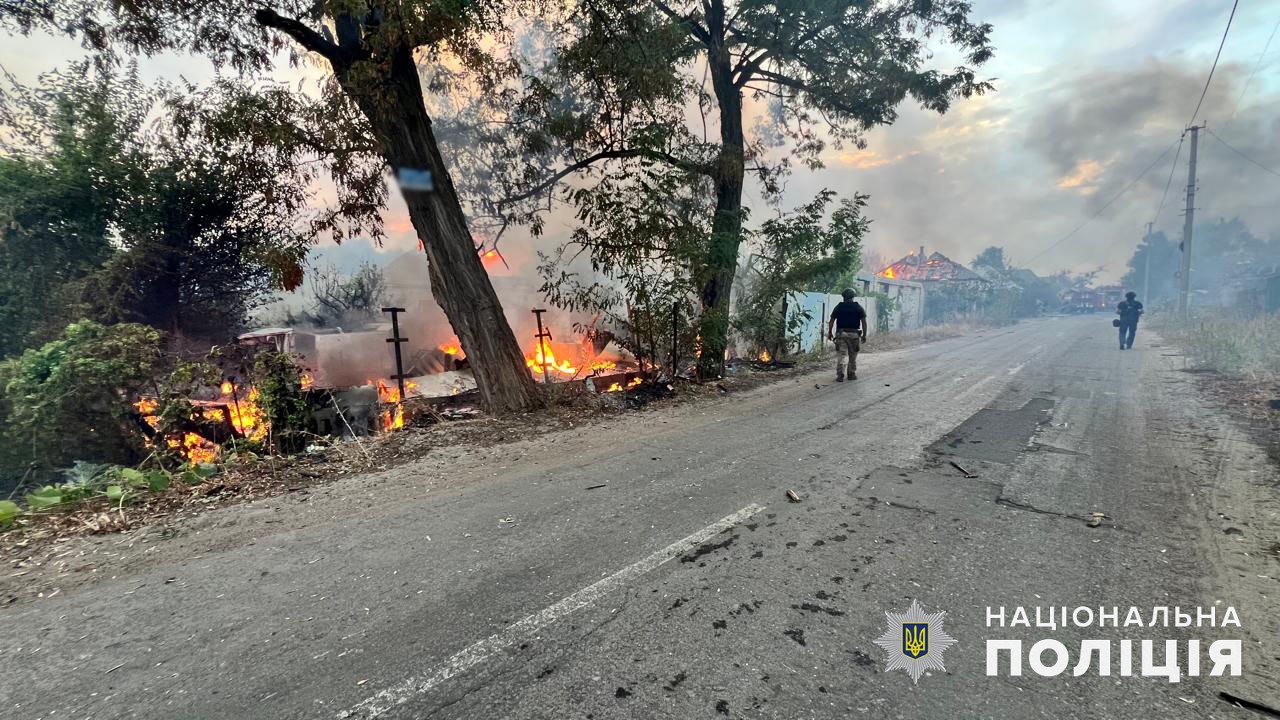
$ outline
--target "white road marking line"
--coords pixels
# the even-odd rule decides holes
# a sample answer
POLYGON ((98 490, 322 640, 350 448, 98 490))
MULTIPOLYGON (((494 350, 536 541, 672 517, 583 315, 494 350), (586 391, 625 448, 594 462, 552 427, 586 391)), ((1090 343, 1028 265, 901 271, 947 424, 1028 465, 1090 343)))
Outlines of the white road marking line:
POLYGON ((1036 345, 1027 352, 1028 360, 1013 367, 1008 370, 1008 374, 1012 376, 1018 373, 1026 366, 1027 362, 1039 352, 1044 346, 1042 345, 1036 345))
POLYGON ((376 718, 390 710, 430 691, 437 686, 481 663, 496 654, 513 646, 532 633, 578 610, 588 606, 632 580, 653 570, 729 528, 764 510, 763 506, 753 503, 575 593, 536 613, 526 617, 503 630, 460 651, 439 666, 381 691, 347 711, 338 714, 337 718, 376 718))

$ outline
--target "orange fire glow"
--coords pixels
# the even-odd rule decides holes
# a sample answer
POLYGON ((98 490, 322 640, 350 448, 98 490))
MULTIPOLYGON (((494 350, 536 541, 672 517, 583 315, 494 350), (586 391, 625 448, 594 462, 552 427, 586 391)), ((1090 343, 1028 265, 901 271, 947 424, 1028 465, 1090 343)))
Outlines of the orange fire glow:
MULTIPOLYGON (((387 407, 383 411, 381 417, 383 430, 388 431, 403 428, 405 423, 404 410, 398 385, 391 385, 380 379, 369 383, 377 388, 379 402, 387 407)), ((405 384, 406 394, 418 387, 417 383, 406 379, 405 384)))
POLYGON ((460 344, 457 340, 454 340, 439 346, 440 351, 447 355, 460 358, 465 356, 462 351, 460 344))
POLYGON ((566 359, 558 361, 550 343, 547 339, 543 338, 531 353, 526 356, 526 363, 536 378, 542 378, 544 371, 553 372, 571 378, 578 374, 579 369, 566 359))
MULTIPOLYGON (((193 400, 200 419, 216 423, 227 421, 238 436, 251 440, 260 441, 266 438, 269 432, 269 425, 259 404, 259 390, 254 386, 237 387, 229 380, 224 380, 219 387, 220 395, 215 401, 193 400)), ((220 446, 196 433, 186 432, 179 436, 166 437, 164 441, 168 447, 175 450, 193 464, 212 462, 216 460, 220 452, 220 446)), ((141 398, 133 405, 151 427, 159 429, 158 402, 152 398, 141 398)))
POLYGON ((896 279, 896 274, 891 266, 884 269, 881 274, 884 277, 888 279, 896 279))
POLYGON ((606 393, 617 392, 642 384, 643 380, 641 377, 637 376, 630 381, 624 386, 619 382, 615 382, 609 385, 605 390, 606 393))
POLYGON ((766 363, 771 362, 771 355, 766 348, 766 350, 763 350, 759 353, 758 360, 766 363))
POLYGON ((315 383, 315 379, 313 375, 309 373, 303 373, 300 378, 301 386, 303 390, 309 390, 313 388, 315 383))

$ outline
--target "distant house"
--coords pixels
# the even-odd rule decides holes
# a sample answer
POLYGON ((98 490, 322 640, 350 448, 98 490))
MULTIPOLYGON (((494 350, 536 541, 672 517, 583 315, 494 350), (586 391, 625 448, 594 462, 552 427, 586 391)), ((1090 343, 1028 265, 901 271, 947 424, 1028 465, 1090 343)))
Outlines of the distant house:
POLYGON ((886 278, 919 282, 927 284, 937 283, 985 285, 990 282, 972 270, 952 260, 939 252, 925 256, 923 246, 918 253, 912 253, 882 269, 878 274, 886 278))
POLYGON ((923 317, 926 323, 957 321, 986 317, 989 303, 997 293, 998 284, 938 252, 926 255, 922 246, 918 252, 912 253, 880 270, 878 276, 886 279, 919 283, 925 289, 923 317))

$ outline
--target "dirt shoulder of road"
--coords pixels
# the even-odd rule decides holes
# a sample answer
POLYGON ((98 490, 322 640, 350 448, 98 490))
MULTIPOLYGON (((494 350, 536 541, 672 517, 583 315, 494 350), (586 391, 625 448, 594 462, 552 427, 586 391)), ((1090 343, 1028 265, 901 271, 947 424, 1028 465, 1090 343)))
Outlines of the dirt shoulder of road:
MULTIPOLYGON (((635 433, 648 426, 678 422, 684 416, 719 412, 782 385, 804 381, 811 374, 831 371, 830 353, 804 354, 782 364, 740 363, 723 379, 705 383, 681 382, 676 385, 597 395, 581 389, 559 388, 548 407, 532 412, 500 417, 481 415, 459 421, 429 422, 423 417, 409 421, 402 431, 339 441, 293 457, 274 457, 225 467, 216 477, 193 487, 177 484, 163 492, 148 494, 117 509, 103 500, 45 514, 0 536, 0 556, 8 567, 0 579, 0 606, 62 592, 100 576, 151 564, 162 541, 166 557, 197 556, 237 542, 246 534, 278 531, 298 525, 283 518, 313 505, 318 497, 344 498, 365 493, 372 486, 389 493, 385 476, 425 466, 445 474, 462 474, 465 469, 507 457, 522 457, 591 441, 593 436, 607 432, 635 433)), ((885 352, 978 332, 978 327, 947 326, 921 331, 872 337, 866 352, 885 352)), ((359 521, 359 509, 352 509, 352 521, 359 521)))

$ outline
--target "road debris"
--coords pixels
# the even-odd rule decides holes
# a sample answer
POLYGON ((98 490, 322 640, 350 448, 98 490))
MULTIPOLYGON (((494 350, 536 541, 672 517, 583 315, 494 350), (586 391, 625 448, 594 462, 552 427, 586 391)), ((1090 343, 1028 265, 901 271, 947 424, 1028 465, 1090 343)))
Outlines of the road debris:
POLYGON ((1091 513, 1090 518, 1086 524, 1090 527, 1097 527, 1101 525, 1102 521, 1108 517, 1105 513, 1095 511, 1091 513))
POLYGON ((786 497, 790 502, 797 503, 802 502, 798 494, 794 490, 788 489, 785 493, 786 497))
POLYGON ((597 485, 589 486, 584 489, 588 490, 592 490, 607 487, 607 484, 599 484, 597 485))
POLYGON ((949 461, 950 465, 961 472, 966 479, 974 479, 978 478, 978 475, 971 472, 966 469, 954 461, 949 461))

